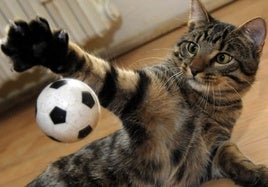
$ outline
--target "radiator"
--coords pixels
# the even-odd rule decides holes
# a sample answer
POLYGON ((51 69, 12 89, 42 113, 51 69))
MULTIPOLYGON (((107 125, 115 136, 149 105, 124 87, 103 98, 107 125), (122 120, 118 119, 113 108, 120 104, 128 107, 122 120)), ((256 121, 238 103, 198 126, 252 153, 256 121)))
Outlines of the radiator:
MULTIPOLYGON (((96 38, 104 37, 107 32, 112 28, 113 24, 117 22, 120 16, 119 12, 110 0, 0 0, 0 37, 3 38, 5 36, 6 28, 11 20, 18 19, 29 21, 38 16, 46 18, 50 24, 51 28, 54 29, 60 28, 66 30, 69 34, 71 40, 80 45, 83 46, 90 41, 96 38)), ((28 97, 32 97, 33 91, 38 92, 40 86, 54 78, 51 73, 41 68, 36 68, 31 71, 21 74, 14 72, 8 58, 7 58, 0 51, 0 112, 4 111, 21 101, 24 101, 28 97)))

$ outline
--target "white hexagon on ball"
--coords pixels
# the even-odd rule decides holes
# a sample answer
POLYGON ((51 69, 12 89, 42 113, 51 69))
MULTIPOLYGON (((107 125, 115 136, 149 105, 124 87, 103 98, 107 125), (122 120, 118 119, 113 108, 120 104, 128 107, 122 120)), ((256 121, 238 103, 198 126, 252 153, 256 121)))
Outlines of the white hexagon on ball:
POLYGON ((36 120, 39 127, 44 133, 52 139, 56 141, 65 142, 74 142, 82 139, 88 135, 96 126, 98 122, 100 114, 100 105, 97 97, 93 90, 86 84, 78 80, 64 78, 66 79, 61 79, 50 84, 44 88, 38 97, 36 105, 36 120))

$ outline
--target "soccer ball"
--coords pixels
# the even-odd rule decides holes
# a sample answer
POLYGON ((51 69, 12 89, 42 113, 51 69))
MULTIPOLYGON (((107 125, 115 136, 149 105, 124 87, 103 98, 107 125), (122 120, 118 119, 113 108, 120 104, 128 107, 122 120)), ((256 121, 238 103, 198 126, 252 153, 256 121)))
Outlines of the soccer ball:
POLYGON ((39 127, 47 136, 56 141, 63 142, 74 142, 82 139, 88 135, 96 126, 99 118, 100 112, 100 105, 97 97, 93 90, 86 84, 78 80, 72 79, 61 79, 54 82, 45 87, 38 97, 36 105, 36 120, 39 127))

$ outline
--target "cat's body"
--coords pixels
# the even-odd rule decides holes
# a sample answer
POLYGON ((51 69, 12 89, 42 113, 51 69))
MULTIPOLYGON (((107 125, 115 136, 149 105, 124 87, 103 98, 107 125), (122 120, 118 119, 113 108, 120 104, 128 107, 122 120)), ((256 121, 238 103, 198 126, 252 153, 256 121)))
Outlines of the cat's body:
POLYGON ((218 178, 232 178, 236 183, 247 186, 268 187, 268 170, 265 166, 255 165, 246 158, 230 140, 232 129, 241 112, 242 106, 241 96, 247 91, 254 80, 260 56, 266 33, 264 21, 260 18, 255 19, 238 28, 231 25, 217 21, 208 15, 199 1, 193 0, 191 18, 189 22, 189 32, 182 37, 176 46, 172 55, 167 61, 160 64, 134 71, 120 69, 106 62, 87 53, 74 44, 68 41, 68 36, 64 31, 51 32, 46 21, 40 18, 29 23, 18 21, 11 25, 6 43, 2 47, 3 52, 12 58, 14 65, 14 70, 23 71, 35 65, 42 65, 64 76, 76 78, 88 83, 98 95, 101 105, 109 109, 122 120, 123 128, 111 135, 100 140, 91 143, 72 155, 64 157, 50 165, 46 171, 30 184, 30 186, 133 186, 141 187, 152 186, 160 187, 168 186, 195 187, 206 181, 218 178))

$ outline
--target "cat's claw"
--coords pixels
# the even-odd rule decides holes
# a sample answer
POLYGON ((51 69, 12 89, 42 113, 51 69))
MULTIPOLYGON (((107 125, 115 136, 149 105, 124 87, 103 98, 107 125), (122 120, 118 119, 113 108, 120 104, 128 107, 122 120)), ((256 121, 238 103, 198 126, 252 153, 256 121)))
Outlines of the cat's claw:
POLYGON ((65 42, 69 41, 68 40, 68 36, 66 32, 62 30, 58 33, 58 38, 64 41, 65 42))
POLYGON ((28 23, 24 21, 19 20, 11 23, 8 30, 6 40, 1 46, 3 53, 10 57, 13 62, 13 66, 16 71, 21 72, 26 70, 36 65, 42 65, 52 69, 53 68, 57 68, 58 64, 56 63, 63 63, 58 61, 57 57, 62 60, 66 56, 68 47, 68 42, 69 38, 67 32, 60 30, 61 31, 52 32, 48 23, 44 18, 38 17, 28 23))

